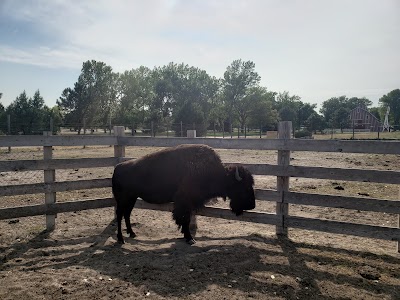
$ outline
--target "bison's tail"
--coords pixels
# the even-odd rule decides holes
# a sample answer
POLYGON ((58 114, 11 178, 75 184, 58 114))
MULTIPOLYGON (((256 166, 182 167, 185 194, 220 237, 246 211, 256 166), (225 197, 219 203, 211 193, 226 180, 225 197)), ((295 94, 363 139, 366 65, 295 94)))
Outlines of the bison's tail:
POLYGON ((118 204, 118 201, 119 197, 118 192, 120 189, 118 188, 118 184, 116 180, 114 175, 113 174, 112 181, 112 192, 115 200, 118 204))

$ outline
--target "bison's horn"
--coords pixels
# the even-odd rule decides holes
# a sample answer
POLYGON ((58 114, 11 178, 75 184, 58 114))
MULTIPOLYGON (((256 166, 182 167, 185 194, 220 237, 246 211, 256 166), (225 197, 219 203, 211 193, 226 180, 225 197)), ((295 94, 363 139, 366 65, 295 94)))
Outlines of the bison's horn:
POLYGON ((236 168, 235 177, 237 181, 241 181, 242 179, 239 174, 239 171, 237 165, 236 168))

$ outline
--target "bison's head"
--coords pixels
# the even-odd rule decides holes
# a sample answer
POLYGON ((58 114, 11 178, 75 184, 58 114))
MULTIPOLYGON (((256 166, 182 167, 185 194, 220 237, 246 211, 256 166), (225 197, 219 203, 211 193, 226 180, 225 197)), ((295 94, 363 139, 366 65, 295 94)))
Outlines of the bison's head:
POLYGON ((253 177, 249 171, 242 166, 228 166, 226 170, 227 170, 227 195, 230 199, 230 205, 232 212, 238 215, 242 215, 244 210, 250 210, 255 208, 255 198, 253 186, 254 185, 254 181, 253 177))

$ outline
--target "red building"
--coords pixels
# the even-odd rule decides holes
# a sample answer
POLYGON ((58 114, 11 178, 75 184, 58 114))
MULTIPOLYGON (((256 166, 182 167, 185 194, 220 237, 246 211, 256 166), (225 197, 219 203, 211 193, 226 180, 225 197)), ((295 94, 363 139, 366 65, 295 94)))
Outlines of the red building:
POLYGON ((381 122, 372 114, 368 111, 367 107, 361 105, 357 107, 350 111, 350 125, 356 129, 368 131, 367 130, 374 132, 378 132, 382 126, 381 122))

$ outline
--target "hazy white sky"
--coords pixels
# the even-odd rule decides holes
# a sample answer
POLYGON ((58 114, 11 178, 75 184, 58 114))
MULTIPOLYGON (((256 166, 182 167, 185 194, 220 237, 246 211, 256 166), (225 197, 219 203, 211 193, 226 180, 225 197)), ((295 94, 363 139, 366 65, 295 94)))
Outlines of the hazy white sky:
POLYGON ((288 91, 301 97, 303 102, 320 104, 331 97, 344 95, 348 96, 367 97, 377 105, 379 97, 400 86, 400 0, 304 0, 300 1, 292 0, 148 0, 144 1, 122 0, 83 1, 79 0, 0 0, 0 90, 3 94, 1 101, 5 106, 12 102, 24 89, 31 97, 38 88, 47 104, 52 107, 64 88, 73 86, 77 79, 84 61, 93 59, 104 62, 120 72, 143 65, 151 68, 164 65, 170 62, 184 63, 206 70, 211 76, 222 77, 227 66, 235 59, 252 60, 261 78, 261 84, 270 90, 278 92, 288 91))

